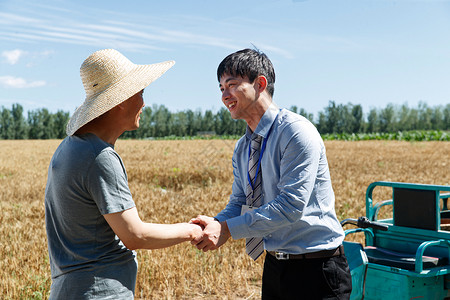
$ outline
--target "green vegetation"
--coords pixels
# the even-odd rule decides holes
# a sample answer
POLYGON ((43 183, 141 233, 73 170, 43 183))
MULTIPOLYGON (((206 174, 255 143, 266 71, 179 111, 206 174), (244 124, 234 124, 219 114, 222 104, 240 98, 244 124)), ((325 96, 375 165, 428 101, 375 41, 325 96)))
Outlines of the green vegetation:
MULTIPOLYGON (((303 109, 292 106, 290 110, 304 116, 313 122, 326 140, 371 140, 450 141, 450 104, 431 107, 421 102, 417 108, 409 108, 406 104, 399 106, 391 104, 382 109, 372 108, 366 116, 361 105, 345 104, 338 104, 331 100, 328 106, 318 114, 317 120, 303 109)), ((195 111, 189 110, 172 113, 163 105, 154 105, 150 107, 145 107, 141 116, 139 130, 124 133, 122 138, 131 139, 204 139, 219 138, 224 139, 237 138, 245 132, 246 125, 243 120, 233 120, 226 108, 221 108, 215 115, 210 109, 203 112, 199 110, 195 111)), ((19 104, 14 104, 11 109, 0 107, 0 139, 60 139, 65 137, 65 127, 71 115, 67 112, 59 111, 53 114, 44 108, 28 112, 28 118, 24 117, 23 107, 19 104)))
POLYGON ((326 134, 322 135, 324 140, 341 140, 350 141, 373 140, 382 140, 417 141, 450 141, 450 132, 440 131, 424 131, 417 130, 415 131, 401 131, 393 133, 340 133, 326 134))

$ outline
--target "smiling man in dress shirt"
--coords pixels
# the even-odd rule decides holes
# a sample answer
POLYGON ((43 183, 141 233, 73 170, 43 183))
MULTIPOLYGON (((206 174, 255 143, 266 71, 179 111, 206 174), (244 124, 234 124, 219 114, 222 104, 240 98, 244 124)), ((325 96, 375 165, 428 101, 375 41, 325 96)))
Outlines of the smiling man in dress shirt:
POLYGON ((256 259, 266 250, 262 284, 262 299, 348 299, 351 292, 351 278, 347 261, 342 248, 344 232, 336 216, 334 205, 335 201, 323 140, 313 124, 303 117, 284 109, 279 109, 272 101, 274 89, 275 73, 271 62, 265 54, 253 49, 245 49, 228 55, 219 65, 217 75, 223 102, 230 112, 232 118, 245 120, 248 126, 245 135, 237 142, 232 159, 234 180, 229 203, 216 217, 199 216, 191 221, 205 226, 202 240, 192 242, 199 249, 206 251, 217 249, 231 237, 235 239, 246 238, 246 249, 251 258, 256 259))

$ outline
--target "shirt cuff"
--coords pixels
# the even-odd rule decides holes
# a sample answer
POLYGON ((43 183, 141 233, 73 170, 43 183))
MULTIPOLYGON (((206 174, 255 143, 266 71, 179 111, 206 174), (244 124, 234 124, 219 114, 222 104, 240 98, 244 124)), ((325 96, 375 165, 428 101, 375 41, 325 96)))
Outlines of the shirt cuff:
POLYGON ((242 238, 251 237, 251 235, 248 229, 248 225, 245 223, 245 219, 244 215, 232 218, 226 220, 230 233, 233 239, 237 240, 242 238))

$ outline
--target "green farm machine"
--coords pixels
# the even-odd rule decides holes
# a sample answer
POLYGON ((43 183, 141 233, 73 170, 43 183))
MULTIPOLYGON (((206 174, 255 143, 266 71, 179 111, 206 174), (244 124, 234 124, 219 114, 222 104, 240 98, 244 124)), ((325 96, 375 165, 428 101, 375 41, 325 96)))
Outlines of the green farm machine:
POLYGON ((366 190, 366 216, 358 219, 346 219, 341 222, 342 226, 350 224, 358 227, 345 230, 346 236, 344 247, 351 271, 353 290, 350 299, 379 299, 386 300, 393 299, 397 300, 408 299, 450 299, 450 211, 447 206, 447 202, 450 197, 450 186, 431 185, 391 182, 373 182, 366 190), (392 190, 392 198, 384 201, 374 201, 373 197, 375 188, 392 190), (365 246, 357 242, 348 241, 350 235, 358 232, 364 233, 365 246), (380 211, 392 212, 387 219, 377 219, 380 211))

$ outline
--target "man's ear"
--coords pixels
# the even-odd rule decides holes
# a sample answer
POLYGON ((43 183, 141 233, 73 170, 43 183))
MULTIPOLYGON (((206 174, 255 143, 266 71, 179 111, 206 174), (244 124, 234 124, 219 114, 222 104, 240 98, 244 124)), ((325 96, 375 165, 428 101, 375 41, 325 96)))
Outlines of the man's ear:
POLYGON ((261 93, 266 89, 268 84, 266 76, 260 75, 256 78, 256 82, 258 85, 258 91, 261 93))

